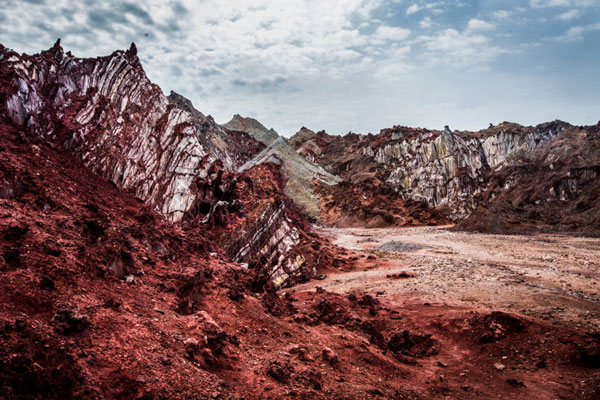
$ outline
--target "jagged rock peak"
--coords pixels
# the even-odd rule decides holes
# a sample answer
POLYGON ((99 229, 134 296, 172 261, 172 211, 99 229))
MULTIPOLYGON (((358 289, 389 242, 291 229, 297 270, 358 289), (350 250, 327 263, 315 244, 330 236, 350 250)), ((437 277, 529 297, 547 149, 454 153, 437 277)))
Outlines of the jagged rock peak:
POLYGON ((44 54, 44 53, 58 61, 62 60, 64 56, 64 50, 61 45, 61 40, 59 37, 51 48, 41 53, 44 54))
POLYGON ((269 131, 264 125, 257 120, 253 118, 249 117, 243 117, 239 114, 235 114, 233 117, 226 125, 232 125, 236 124, 246 129, 250 129, 259 130, 265 132, 265 133, 269 131))
POLYGON ((300 130, 290 137, 290 142, 297 148, 301 144, 307 141, 314 139, 317 135, 315 132, 303 126, 300 130))
POLYGON ((303 126, 292 136, 294 136, 298 135, 306 138, 311 138, 317 135, 316 134, 313 130, 303 126))
POLYGON ((130 46, 129 50, 126 51, 126 56, 130 57, 130 58, 138 56, 137 55, 137 48, 134 42, 132 42, 130 46))
POLYGON ((126 59, 131 63, 129 64, 135 65, 140 68, 142 68, 141 62, 140 61, 137 55, 138 52, 137 47, 134 42, 132 42, 129 49, 125 51, 124 55, 126 59))
POLYGON ((58 49, 62 49, 61 43, 61 39, 59 38, 58 38, 55 43, 51 49, 58 50, 58 49))

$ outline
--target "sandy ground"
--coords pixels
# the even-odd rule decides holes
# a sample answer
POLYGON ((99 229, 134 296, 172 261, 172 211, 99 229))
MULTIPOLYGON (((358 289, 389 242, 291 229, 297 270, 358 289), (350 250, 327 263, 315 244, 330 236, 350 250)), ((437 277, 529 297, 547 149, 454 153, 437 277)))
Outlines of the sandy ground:
POLYGON ((593 330, 600 330, 600 239, 552 235, 514 236, 452 232, 442 228, 425 228, 377 229, 350 228, 346 229, 322 229, 320 233, 331 238, 334 243, 349 250, 357 257, 355 271, 330 274, 322 281, 313 281, 295 290, 308 290, 318 286, 328 291, 340 293, 360 292, 373 294, 391 301, 418 302, 463 307, 482 311, 501 310, 542 319, 554 324, 593 330), (390 242, 399 242, 405 245, 416 245, 424 247, 397 252, 377 250, 379 246, 390 242), (403 278, 393 275, 402 272, 414 273, 414 277, 403 278))

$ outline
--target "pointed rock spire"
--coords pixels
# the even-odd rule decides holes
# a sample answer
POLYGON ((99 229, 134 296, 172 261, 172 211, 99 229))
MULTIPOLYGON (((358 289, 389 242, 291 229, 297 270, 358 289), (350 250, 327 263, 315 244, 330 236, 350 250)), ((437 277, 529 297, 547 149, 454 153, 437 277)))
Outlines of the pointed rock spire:
POLYGON ((129 49, 125 53, 127 57, 131 59, 132 58, 137 57, 137 48, 134 42, 132 42, 129 49))
POLYGON ((51 48, 47 50, 51 57, 58 61, 61 61, 64 55, 64 51, 61 45, 61 40, 59 37, 51 48))

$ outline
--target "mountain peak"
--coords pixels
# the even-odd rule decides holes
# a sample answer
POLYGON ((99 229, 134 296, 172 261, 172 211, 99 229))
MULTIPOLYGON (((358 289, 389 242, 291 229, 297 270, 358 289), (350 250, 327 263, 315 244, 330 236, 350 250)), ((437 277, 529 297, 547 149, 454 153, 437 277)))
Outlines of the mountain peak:
POLYGON ((176 104, 181 108, 187 111, 192 111, 190 110, 194 109, 193 104, 189 99, 182 95, 172 90, 171 90, 169 95, 168 98, 169 102, 173 104, 176 104))
POLYGON ((247 133, 259 141, 268 146, 279 137, 278 133, 272 129, 268 129, 256 119, 249 117, 244 117, 239 114, 235 114, 231 120, 222 126, 228 129, 247 133))

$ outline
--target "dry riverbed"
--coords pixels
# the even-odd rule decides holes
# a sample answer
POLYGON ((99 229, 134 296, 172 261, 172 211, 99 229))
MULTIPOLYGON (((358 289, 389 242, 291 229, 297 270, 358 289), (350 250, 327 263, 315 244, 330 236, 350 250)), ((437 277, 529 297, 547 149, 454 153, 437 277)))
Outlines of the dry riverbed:
POLYGON ((438 304, 468 308, 480 311, 500 310, 546 320, 554 324, 593 330, 600 329, 600 239, 553 235, 515 236, 454 232, 441 228, 422 227, 424 228, 378 229, 348 228, 344 229, 321 229, 321 233, 356 257, 354 271, 329 274, 323 281, 313 281, 294 290, 307 290, 319 286, 328 291, 339 293, 369 293, 391 301, 438 304))

